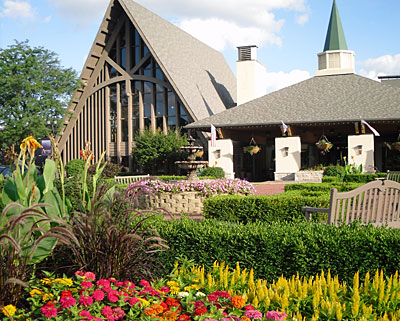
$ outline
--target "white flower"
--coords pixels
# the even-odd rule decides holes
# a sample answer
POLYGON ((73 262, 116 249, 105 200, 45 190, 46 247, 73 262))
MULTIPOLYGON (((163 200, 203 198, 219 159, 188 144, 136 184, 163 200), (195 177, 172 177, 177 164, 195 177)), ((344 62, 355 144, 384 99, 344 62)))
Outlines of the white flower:
POLYGON ((180 292, 176 295, 180 298, 181 298, 189 296, 189 293, 187 292, 180 292))
POLYGON ((197 296, 195 297, 204 297, 207 295, 202 292, 198 291, 195 295, 197 296))

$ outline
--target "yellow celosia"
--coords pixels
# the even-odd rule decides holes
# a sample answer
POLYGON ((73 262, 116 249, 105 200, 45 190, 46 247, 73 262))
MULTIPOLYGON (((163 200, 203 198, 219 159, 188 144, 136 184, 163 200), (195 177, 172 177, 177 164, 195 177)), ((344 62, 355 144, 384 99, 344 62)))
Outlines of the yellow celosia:
POLYGON ((8 317, 12 317, 15 313, 16 312, 16 308, 15 306, 10 304, 11 305, 4 306, 1 311, 2 311, 3 314, 8 317))
POLYGON ((53 283, 57 283, 65 285, 69 287, 73 285, 73 283, 72 279, 66 278, 57 278, 53 280, 53 283))
POLYGON ((52 286, 52 281, 48 278, 44 278, 39 281, 42 282, 44 284, 52 286))
POLYGON ((171 289, 170 290, 171 294, 176 294, 180 292, 180 288, 178 287, 173 286, 169 288, 171 289))
POLYGON ((167 282, 168 287, 179 287, 179 283, 173 280, 167 282))

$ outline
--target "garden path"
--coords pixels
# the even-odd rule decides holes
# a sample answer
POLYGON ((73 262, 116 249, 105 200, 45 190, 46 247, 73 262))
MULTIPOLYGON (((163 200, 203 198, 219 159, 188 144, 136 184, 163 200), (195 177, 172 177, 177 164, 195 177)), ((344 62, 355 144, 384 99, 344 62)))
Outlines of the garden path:
POLYGON ((272 182, 267 182, 256 184, 254 184, 256 190, 255 195, 270 195, 279 194, 284 192, 284 188, 285 184, 279 182, 279 183, 271 181, 272 182))

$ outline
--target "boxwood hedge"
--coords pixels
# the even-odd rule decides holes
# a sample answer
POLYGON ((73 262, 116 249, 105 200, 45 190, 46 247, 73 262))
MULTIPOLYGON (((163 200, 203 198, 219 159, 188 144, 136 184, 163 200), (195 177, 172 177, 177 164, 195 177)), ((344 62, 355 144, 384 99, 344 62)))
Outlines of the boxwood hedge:
POLYGON ((368 271, 383 269, 384 273, 393 273, 399 268, 400 260, 400 230, 362 226, 356 223, 350 225, 334 226, 315 223, 297 222, 268 224, 264 223, 238 224, 213 220, 205 220, 198 222, 188 219, 157 222, 156 227, 161 237, 165 239, 170 248, 168 251, 160 253, 159 256, 166 270, 171 269, 177 257, 182 256, 193 259, 195 263, 210 267, 214 261, 224 261, 233 266, 237 261, 248 267, 253 266, 256 276, 269 280, 275 279, 282 275, 289 277, 297 273, 306 276, 314 275, 322 270, 330 269, 332 274, 338 274, 341 280, 350 283, 357 270, 362 277, 368 271))
MULTIPOLYGON (((277 221, 292 221, 300 219, 304 220, 304 214, 301 210, 301 206, 323 207, 327 208, 329 205, 329 194, 311 191, 294 191, 277 195, 265 196, 240 196, 226 195, 209 198, 204 201, 203 216, 208 219, 213 218, 225 221, 234 222, 243 222, 241 223, 260 221, 271 223, 277 221)), ((321 213, 319 216, 315 215, 314 219, 323 220, 326 215, 321 213)))

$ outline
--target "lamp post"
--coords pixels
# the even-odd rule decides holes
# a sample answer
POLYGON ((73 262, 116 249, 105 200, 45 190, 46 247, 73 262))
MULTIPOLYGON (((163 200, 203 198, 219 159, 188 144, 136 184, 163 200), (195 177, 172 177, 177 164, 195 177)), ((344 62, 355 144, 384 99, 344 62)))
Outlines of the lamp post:
POLYGON ((51 122, 51 120, 47 120, 47 124, 49 128, 50 127, 52 132, 52 136, 55 137, 57 126, 57 119, 53 119, 51 122))

